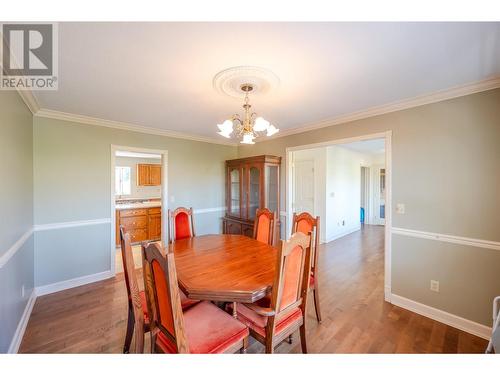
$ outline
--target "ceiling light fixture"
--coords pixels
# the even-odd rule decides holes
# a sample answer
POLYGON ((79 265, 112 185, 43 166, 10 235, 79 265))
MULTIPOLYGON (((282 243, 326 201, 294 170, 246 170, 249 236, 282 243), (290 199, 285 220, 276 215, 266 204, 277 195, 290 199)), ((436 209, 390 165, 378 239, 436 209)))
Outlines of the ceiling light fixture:
POLYGON ((226 138, 230 138, 234 130, 234 126, 236 125, 237 136, 243 138, 239 143, 246 144, 255 144, 254 139, 258 137, 260 132, 266 132, 266 136, 271 136, 277 133, 280 130, 277 128, 268 121, 261 117, 257 117, 256 112, 250 112, 251 105, 249 103, 249 94, 254 88, 252 84, 246 83, 240 86, 240 88, 245 94, 243 107, 245 112, 242 120, 239 114, 235 114, 229 119, 218 125, 219 130, 218 134, 226 138))

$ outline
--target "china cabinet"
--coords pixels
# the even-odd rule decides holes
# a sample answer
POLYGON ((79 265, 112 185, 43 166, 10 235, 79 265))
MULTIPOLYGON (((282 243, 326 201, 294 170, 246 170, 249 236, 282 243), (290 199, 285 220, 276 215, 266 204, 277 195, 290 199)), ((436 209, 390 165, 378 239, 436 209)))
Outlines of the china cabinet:
POLYGON ((272 211, 276 212, 277 222, 277 233, 279 233, 279 215, 280 210, 279 193, 280 169, 281 157, 265 155, 230 160, 226 161, 226 213, 223 219, 223 231, 227 234, 241 234, 252 237, 255 214, 257 209, 266 207, 272 211))

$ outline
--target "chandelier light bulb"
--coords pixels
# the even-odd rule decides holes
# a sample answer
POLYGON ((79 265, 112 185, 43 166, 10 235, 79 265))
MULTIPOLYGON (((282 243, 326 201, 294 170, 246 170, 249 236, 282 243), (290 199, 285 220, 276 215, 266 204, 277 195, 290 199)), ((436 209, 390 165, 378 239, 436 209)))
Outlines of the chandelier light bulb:
POLYGON ((278 130, 274 125, 270 125, 267 130, 267 135, 268 137, 273 135, 279 132, 279 128, 278 130))
POLYGON ((233 129, 233 122, 230 120, 226 120, 221 124, 219 124, 217 125, 221 133, 230 134, 232 133, 233 129))
POLYGON ((253 134, 249 133, 247 133, 243 135, 243 140, 239 143, 246 144, 255 144, 255 142, 253 141, 254 137, 253 134))
POLYGON ((270 124, 270 122, 261 117, 257 117, 256 113, 251 111, 252 106, 249 101, 249 93, 255 88, 251 83, 241 85, 240 89, 245 93, 243 108, 244 108, 244 115, 242 116, 235 114, 230 119, 226 120, 221 124, 217 124, 219 130, 218 134, 226 138, 230 138, 230 136, 233 132, 233 127, 235 127, 238 136, 243 138, 240 143, 245 144, 255 144, 254 140, 259 134, 256 132, 267 132, 266 135, 271 136, 275 134, 279 131, 275 126, 270 124))
POLYGON ((253 128, 254 131, 265 131, 269 128, 270 124, 270 122, 261 117, 257 117, 255 120, 255 122, 253 128))
POLYGON ((220 132, 216 132, 220 135, 226 138, 230 138, 230 136, 231 132, 227 132, 221 131, 220 132))

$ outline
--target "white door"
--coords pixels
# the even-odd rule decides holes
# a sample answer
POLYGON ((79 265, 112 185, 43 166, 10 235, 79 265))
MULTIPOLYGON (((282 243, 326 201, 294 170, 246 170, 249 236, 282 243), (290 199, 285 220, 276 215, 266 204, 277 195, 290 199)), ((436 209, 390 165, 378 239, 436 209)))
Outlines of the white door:
POLYGON ((300 213, 301 212, 307 212, 314 216, 314 161, 312 160, 294 161, 294 186, 293 190, 294 194, 292 207, 294 212, 300 213))

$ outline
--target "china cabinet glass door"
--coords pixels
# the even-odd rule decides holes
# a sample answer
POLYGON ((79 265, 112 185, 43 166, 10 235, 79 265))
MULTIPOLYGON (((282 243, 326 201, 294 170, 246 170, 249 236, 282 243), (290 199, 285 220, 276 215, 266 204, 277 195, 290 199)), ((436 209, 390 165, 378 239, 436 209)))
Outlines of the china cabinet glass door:
POLYGON ((256 166, 251 166, 248 171, 248 218, 252 220, 255 218, 256 211, 260 206, 260 201, 261 173, 260 168, 254 167, 256 166))
POLYGON ((265 207, 274 212, 277 212, 277 215, 279 215, 278 208, 279 181, 278 166, 274 165, 267 165, 265 168, 265 207))
POLYGON ((235 169, 230 170, 230 184, 229 188, 230 190, 230 194, 229 211, 232 216, 240 217, 241 215, 240 209, 241 197, 241 183, 240 185, 241 174, 239 169, 235 168, 235 169))

